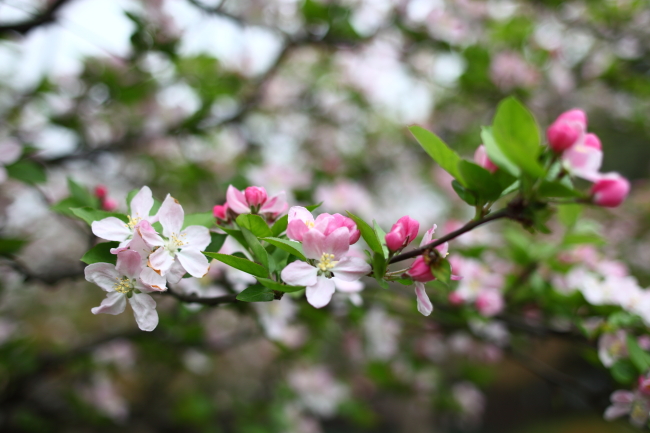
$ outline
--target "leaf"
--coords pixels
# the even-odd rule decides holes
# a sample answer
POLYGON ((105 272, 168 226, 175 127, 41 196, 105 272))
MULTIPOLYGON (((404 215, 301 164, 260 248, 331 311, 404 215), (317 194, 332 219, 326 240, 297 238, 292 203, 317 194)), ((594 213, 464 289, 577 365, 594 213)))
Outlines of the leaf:
POLYGON ((610 372, 615 380, 622 384, 628 385, 632 383, 638 376, 635 370, 635 368, 629 360, 625 359, 626 360, 619 360, 610 368, 610 372))
POLYGON ((211 229, 215 224, 215 219, 212 213, 208 212, 204 213, 197 213, 185 215, 183 226, 183 230, 189 226, 194 226, 194 225, 206 227, 211 229))
POLYGON ((520 173, 520 169, 506 157, 499 147, 494 138, 491 127, 486 127, 482 127, 481 138, 486 149, 489 159, 500 168, 506 171, 515 177, 519 177, 520 173))
POLYGON ((85 206, 85 204, 80 202, 72 197, 68 197, 63 199, 57 203, 51 206, 50 208, 52 211, 68 216, 73 217, 76 216, 72 213, 71 208, 77 208, 85 206))
POLYGON ((451 275, 451 267, 449 261, 445 259, 442 259, 435 265, 431 267, 432 274, 436 277, 437 280, 445 284, 449 284, 451 275))
POLYGON ((373 274, 376 280, 380 282, 384 280, 384 278, 388 264, 386 257, 381 253, 377 253, 375 252, 373 256, 373 274))
POLYGON ((99 221, 106 218, 111 217, 115 217, 127 223, 129 218, 125 215, 118 213, 104 211, 90 208, 91 207, 83 207, 81 208, 72 208, 71 211, 77 218, 81 219, 90 225, 95 221, 99 221))
POLYGON ((533 116, 516 98, 510 97, 499 103, 493 122, 492 133, 499 148, 506 157, 527 173, 535 177, 544 177, 544 170, 536 160, 541 150, 540 145, 540 131, 533 116))
POLYGON ((240 301, 247 302, 266 302, 274 300, 274 294, 272 290, 266 287, 259 285, 254 285, 249 287, 237 295, 236 299, 240 301))
POLYGON ((96 245, 84 254, 81 261, 89 265, 95 263, 107 263, 116 264, 117 256, 116 254, 111 254, 110 249, 119 247, 119 242, 104 242, 96 245))
POLYGON ((360 231, 361 235, 372 251, 383 255, 383 248, 379 239, 378 241, 375 231, 370 227, 371 226, 359 217, 347 211, 348 216, 356 222, 357 227, 360 231))
POLYGON ((220 226, 218 226, 219 228, 232 237, 241 245, 245 248, 248 248, 248 245, 241 231, 239 230, 229 228, 220 226))
POLYGON ((254 255, 263 267, 264 266, 268 271, 269 265, 269 261, 268 254, 255 235, 247 229, 241 226, 241 231, 248 244, 252 251, 254 255))
POLYGON ((636 367, 639 374, 643 374, 647 373, 650 368, 650 354, 640 348, 636 340, 633 336, 629 335, 627 337, 627 346, 630 359, 634 366, 636 367))
POLYGON ((16 179, 29 184, 34 184, 45 183, 47 180, 45 169, 40 165, 32 161, 26 160, 21 160, 5 167, 9 177, 16 179))
POLYGON ((234 268, 258 277, 264 278, 268 277, 268 271, 262 266, 249 260, 232 255, 208 252, 203 252, 207 257, 215 259, 234 268))
POLYGON ((461 176, 458 170, 458 163, 461 160, 457 153, 452 150, 435 134, 419 126, 415 125, 408 128, 422 147, 429 155, 437 163, 446 171, 462 183, 461 176))
POLYGON ((272 237, 273 233, 265 221, 261 216, 257 215, 246 214, 242 214, 237 217, 236 222, 240 227, 248 229, 254 235, 259 238, 264 237, 272 237))
POLYGON ((581 195, 578 191, 574 190, 559 182, 555 181, 552 182, 544 180, 540 185, 538 191, 539 196, 544 198, 549 197, 557 197, 564 198, 569 197, 571 198, 576 197, 580 197, 581 195))
POLYGON ((99 200, 85 188, 75 182, 72 178, 68 177, 67 180, 68 186, 71 196, 75 201, 80 204, 74 207, 84 207, 86 206, 95 208, 99 205, 99 200))
POLYGON ((272 290, 284 292, 289 292, 287 293, 299 291, 305 289, 305 286, 292 286, 284 284, 265 278, 257 278, 259 283, 272 290))
POLYGON ((497 199, 500 197, 502 190, 501 186, 495 176, 487 170, 473 163, 463 160, 461 160, 458 165, 459 171, 464 180, 464 184, 469 189, 477 192, 481 198, 487 201, 492 201, 497 199))
POLYGON ((288 215, 284 215, 275 222, 271 228, 272 235, 273 237, 277 237, 285 231, 286 231, 288 224, 288 215))
POLYGON ((218 233, 211 232, 210 234, 211 238, 211 241, 205 251, 208 252, 219 252, 225 242, 226 238, 227 240, 227 235, 218 233))
POLYGON ((303 251, 302 246, 299 242, 296 242, 279 238, 267 237, 269 238, 261 238, 261 240, 265 241, 295 256, 304 261, 308 260, 304 255, 303 251))
POLYGON ((307 206, 305 207, 308 211, 312 212, 318 208, 324 203, 322 202, 320 202, 320 203, 312 205, 307 206))
POLYGON ((471 206, 476 206, 478 202, 476 195, 471 191, 462 186, 461 183, 454 179, 451 184, 454 190, 461 199, 471 206))
POLYGON ((23 239, 13 238, 0 238, 0 256, 4 256, 8 257, 18 252, 27 241, 23 239))

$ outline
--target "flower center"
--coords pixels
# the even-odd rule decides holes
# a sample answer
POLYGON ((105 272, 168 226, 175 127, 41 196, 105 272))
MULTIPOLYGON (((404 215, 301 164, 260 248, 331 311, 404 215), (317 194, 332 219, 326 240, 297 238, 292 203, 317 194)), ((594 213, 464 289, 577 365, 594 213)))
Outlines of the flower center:
POLYGON ((313 221, 309 221, 305 222, 305 223, 308 229, 310 229, 314 228, 315 224, 315 222, 313 221))
POLYGON ((132 230, 142 219, 143 218, 137 217, 133 218, 133 217, 129 215, 128 218, 128 223, 125 224, 125 226, 132 230))
POLYGON ((180 235, 174 234, 173 233, 170 237, 166 246, 166 248, 171 254, 175 254, 181 246, 185 245, 187 243, 182 239, 187 235, 185 234, 180 235))
POLYGON ((125 276, 121 278, 116 278, 117 282, 113 287, 116 292, 128 295, 134 288, 135 280, 136 279, 132 280, 125 276))
POLYGON ((320 271, 324 273, 328 273, 332 269, 335 267, 338 262, 339 261, 332 261, 335 257, 333 254, 323 253, 317 266, 320 271))

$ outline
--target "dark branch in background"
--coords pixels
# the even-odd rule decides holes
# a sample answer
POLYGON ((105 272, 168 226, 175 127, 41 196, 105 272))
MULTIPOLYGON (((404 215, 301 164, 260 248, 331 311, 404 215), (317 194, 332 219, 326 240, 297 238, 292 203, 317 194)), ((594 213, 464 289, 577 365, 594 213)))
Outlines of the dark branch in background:
POLYGON ((0 25, 0 33, 10 32, 13 31, 24 35, 35 28, 47 24, 55 22, 57 13, 60 8, 71 0, 55 0, 48 8, 40 14, 29 20, 12 24, 0 25))
POLYGON ((193 303, 197 303, 210 306, 214 306, 227 303, 231 303, 238 302, 236 298, 238 294, 232 294, 215 297, 208 298, 200 297, 194 294, 188 295, 183 294, 176 292, 169 287, 166 292, 159 292, 162 294, 171 296, 176 299, 182 302, 193 303))

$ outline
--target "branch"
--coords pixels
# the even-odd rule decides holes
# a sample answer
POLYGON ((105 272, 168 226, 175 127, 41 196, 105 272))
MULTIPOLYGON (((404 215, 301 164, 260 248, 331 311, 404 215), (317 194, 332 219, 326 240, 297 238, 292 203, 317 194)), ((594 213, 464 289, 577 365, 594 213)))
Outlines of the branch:
POLYGON ((161 292, 161 294, 165 294, 173 297, 178 300, 182 302, 204 304, 202 305, 214 306, 227 303, 234 303, 239 301, 236 298, 238 294, 232 294, 215 297, 207 298, 200 297, 196 295, 187 295, 179 293, 174 291, 169 287, 166 292, 161 292))
POLYGON ((56 19, 56 14, 60 8, 66 4, 69 0, 55 0, 50 6, 50 7, 40 14, 29 20, 17 23, 11 24, 0 25, 0 33, 12 31, 25 35, 30 31, 35 28, 42 25, 54 22, 56 19))

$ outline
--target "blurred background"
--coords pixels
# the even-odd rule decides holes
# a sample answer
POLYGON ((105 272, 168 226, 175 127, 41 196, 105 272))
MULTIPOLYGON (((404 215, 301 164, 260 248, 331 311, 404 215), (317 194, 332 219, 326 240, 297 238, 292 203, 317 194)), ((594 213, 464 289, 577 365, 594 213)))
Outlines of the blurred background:
MULTIPOLYGON (((68 208, 90 204, 125 211, 127 192, 148 184, 160 200, 168 193, 180 200, 187 212, 207 212, 225 201, 226 186, 263 185, 271 195, 286 190, 291 205, 323 202, 322 212, 351 211, 388 229, 401 215, 419 219, 422 228, 451 226, 472 217, 474 212, 454 195, 448 175, 435 166, 405 129, 415 123, 434 131, 462 155, 470 156, 481 142, 480 127, 489 124, 499 100, 515 94, 535 113, 542 129, 567 108, 580 107, 588 113, 590 130, 601 138, 605 155, 603 171, 619 171, 633 181, 633 196, 621 210, 588 213, 607 241, 606 252, 624 260, 643 284, 650 283, 649 189, 646 185, 650 163, 650 4, 645 0, 558 1, 554 0, 0 0, 0 375, 0 430, 9 431, 260 432, 523 432, 634 432, 625 420, 608 424, 601 417, 615 384, 596 359, 594 346, 545 335, 526 340, 516 354, 505 341, 519 338, 496 320, 483 327, 444 321, 445 310, 423 319, 416 311, 412 288, 401 286, 391 295, 368 284, 359 307, 340 293, 326 310, 315 310, 300 297, 271 303, 205 307, 157 297, 161 323, 153 333, 139 332, 131 315, 93 316, 89 310, 103 299, 102 291, 84 280, 80 258, 96 241, 86 224, 70 218, 68 208)), ((248 278, 215 265, 207 278, 183 280, 181 291, 208 296, 244 289, 248 278)), ((464 247, 505 245, 500 232, 488 227, 468 236, 464 247)))

